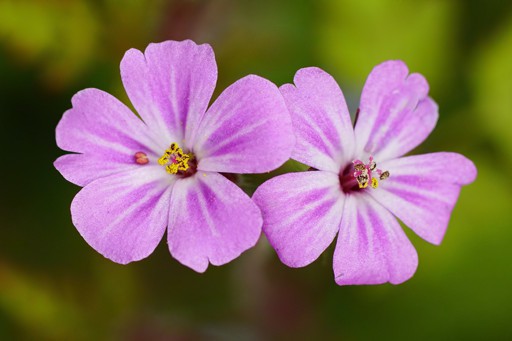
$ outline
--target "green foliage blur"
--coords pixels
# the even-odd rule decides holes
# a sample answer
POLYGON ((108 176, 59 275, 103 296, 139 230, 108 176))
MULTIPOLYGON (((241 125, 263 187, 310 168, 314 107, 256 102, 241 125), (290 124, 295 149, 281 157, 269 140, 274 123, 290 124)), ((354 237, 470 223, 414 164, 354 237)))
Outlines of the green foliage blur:
MULTIPOLYGON (((512 340, 512 225, 507 214, 512 212, 512 157, 512 26, 512 1, 384 0, 351 1, 347 0, 170 1, 158 0, 0 0, 0 127, 1 131, 0 278, 0 340, 187 340, 332 339, 355 340, 512 340), (213 45, 219 68, 219 79, 216 94, 243 75, 255 73, 279 84, 291 82, 297 68, 316 65, 335 76, 343 90, 353 113, 357 107, 359 93, 371 68, 386 59, 403 59, 412 71, 424 74, 431 84, 431 95, 440 105, 440 118, 436 130, 416 152, 453 151, 463 153, 476 163, 479 173, 475 183, 463 188, 442 246, 432 246, 411 233, 407 233, 418 250, 420 262, 416 275, 405 284, 358 287, 337 287, 332 274, 332 247, 312 265, 298 270, 284 267, 265 240, 225 267, 210 267, 205 274, 198 274, 171 259, 164 240, 153 255, 142 261, 123 266, 103 258, 85 243, 71 223, 69 204, 79 188, 65 181, 51 164, 62 152, 55 146, 54 129, 63 112, 71 107, 71 95, 86 87, 104 89, 129 104, 120 80, 119 63, 125 51, 132 47, 144 49, 149 42, 189 39, 213 45)), ((253 177, 246 179, 248 192, 264 179, 253 177)), ((296 165, 290 164, 277 172, 293 170, 296 165)))

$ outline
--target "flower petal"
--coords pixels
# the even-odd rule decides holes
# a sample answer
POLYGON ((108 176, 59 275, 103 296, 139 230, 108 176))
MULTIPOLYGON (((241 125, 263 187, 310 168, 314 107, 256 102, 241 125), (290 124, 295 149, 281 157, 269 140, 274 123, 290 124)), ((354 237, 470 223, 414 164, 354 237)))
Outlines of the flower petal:
POLYGON ((359 117, 355 127, 355 131, 358 148, 372 155, 377 159, 382 161, 401 156, 413 149, 426 139, 435 126, 438 118, 438 108, 436 104, 431 98, 427 97, 429 88, 425 78, 419 74, 412 74, 408 76, 407 66, 401 61, 389 61, 376 66, 369 75, 363 90, 361 97, 359 117))
POLYGON ((344 196, 340 188, 338 176, 330 172, 320 171, 309 171, 311 172, 291 173, 276 177, 262 184, 254 194, 253 199, 261 209, 264 221, 263 230, 282 262, 291 267, 300 267, 305 266, 316 260, 319 256, 332 242, 338 230, 343 208, 344 196))
POLYGON ((72 99, 73 108, 65 112, 56 129, 56 138, 57 144, 61 149, 82 154, 78 155, 67 155, 60 158, 55 162, 55 166, 66 179, 78 185, 83 186, 98 178, 124 170, 135 169, 140 166, 133 161, 135 153, 141 151, 149 154, 157 146, 149 137, 149 131, 142 121, 133 114, 127 107, 114 97, 107 93, 97 89, 86 89, 77 93, 72 99))
POLYGON ((208 171, 239 173, 258 173, 270 171, 278 167, 289 159, 295 140, 288 111, 281 95, 277 87, 267 80, 257 76, 250 75, 239 80, 225 90, 213 104, 203 118, 197 131, 195 144, 193 150, 199 160, 198 169, 208 171))
POLYGON ((131 49, 126 52, 121 63, 121 74, 124 86, 132 103, 146 124, 154 131, 165 138, 168 144, 175 142, 182 143, 184 138, 188 142, 201 117, 205 112, 214 90, 217 79, 217 68, 213 51, 209 44, 197 45, 190 40, 180 41, 168 41, 149 45, 144 53, 135 49, 131 49))
POLYGON ((168 241, 169 249, 173 257, 183 264, 199 272, 204 272, 207 268, 209 262, 215 265, 221 265, 227 263, 236 258, 243 252, 255 245, 261 233, 262 220, 260 211, 251 199, 238 187, 220 174, 207 172, 198 172, 195 176, 179 180, 174 187, 172 195, 169 222, 168 241))
POLYGON ((431 243, 440 244, 444 236, 453 209, 457 200, 461 186, 474 181, 477 172, 473 163, 460 154, 442 152, 429 154, 410 156, 388 161, 378 165, 383 169, 389 170, 391 176, 380 184, 379 189, 369 192, 374 198, 401 220, 421 237, 431 243))
POLYGON ((123 264, 142 259, 151 254, 162 238, 168 221, 168 213, 173 177, 162 178, 162 168, 150 167, 111 175, 91 182, 76 195, 71 206, 71 211, 73 223, 84 239, 99 253, 115 262, 123 264))
POLYGON ((92 181, 125 170, 125 171, 131 169, 136 170, 138 165, 133 163, 133 155, 130 161, 132 164, 116 162, 105 158, 104 155, 74 154, 67 154, 58 158, 54 163, 55 168, 61 173, 64 178, 72 183, 84 187, 92 181))
POLYGON ((418 259, 416 251, 392 214, 371 198, 364 195, 351 195, 346 198, 338 239, 334 255, 334 271, 336 284, 343 285, 380 284, 387 282, 398 284, 410 279, 417 269, 418 259))
POLYGON ((291 114, 295 134, 297 138, 296 145, 292 154, 292 158, 317 169, 339 172, 341 165, 348 163, 353 159, 354 145, 354 134, 349 113, 343 94, 335 80, 327 73, 316 67, 300 69, 294 77, 295 86, 291 84, 285 84, 280 88, 291 114))

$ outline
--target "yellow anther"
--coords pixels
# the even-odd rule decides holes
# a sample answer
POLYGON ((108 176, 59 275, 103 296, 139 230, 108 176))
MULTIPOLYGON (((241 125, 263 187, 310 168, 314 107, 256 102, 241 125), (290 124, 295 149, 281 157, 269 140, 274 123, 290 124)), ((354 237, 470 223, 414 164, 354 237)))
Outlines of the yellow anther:
POLYGON ((160 159, 159 157, 158 163, 165 166, 166 171, 171 174, 176 174, 180 171, 187 171, 189 168, 189 160, 194 156, 190 153, 188 154, 184 153, 177 143, 172 143, 168 149, 164 153, 160 159))
POLYGON ((168 163, 169 161, 170 156, 169 156, 166 151, 162 157, 158 159, 158 163, 161 165, 164 165, 168 163))
POLYGON ((181 158, 180 162, 178 165, 178 170, 182 171, 186 171, 189 167, 188 162, 190 158, 191 157, 187 154, 184 154, 181 158))
POLYGON ((385 171, 381 173, 380 178, 381 180, 385 180, 386 179, 390 176, 390 172, 389 171, 385 171))
POLYGON ((379 186, 379 180, 382 181, 386 179, 390 176, 390 172, 377 169, 377 163, 374 161, 372 156, 370 156, 368 165, 359 160, 355 160, 352 162, 354 166, 353 176, 357 182, 360 189, 367 188, 369 184, 373 189, 377 189, 379 186), (377 172, 378 177, 373 177, 377 172))
POLYGON ((366 188, 368 185, 368 177, 366 176, 359 176, 357 179, 358 184, 359 188, 366 188))
POLYGON ((359 188, 366 188, 368 185, 369 178, 367 170, 365 168, 359 176, 356 177, 357 183, 358 181, 359 188))
POLYGON ((174 163, 170 164, 166 166, 166 171, 171 174, 176 174, 178 172, 178 168, 179 168, 178 164, 174 163))

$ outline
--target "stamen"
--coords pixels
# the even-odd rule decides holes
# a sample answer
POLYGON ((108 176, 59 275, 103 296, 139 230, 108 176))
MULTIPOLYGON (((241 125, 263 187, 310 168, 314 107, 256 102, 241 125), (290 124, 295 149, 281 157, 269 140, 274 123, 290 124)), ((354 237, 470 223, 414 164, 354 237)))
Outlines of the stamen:
POLYGON ((372 172, 376 172, 379 176, 379 180, 386 180, 390 175, 389 171, 384 171, 377 169, 377 165, 372 156, 369 157, 369 162, 366 164, 359 160, 353 160, 354 169, 353 176, 356 180, 360 189, 368 188, 368 184, 375 189, 379 187, 379 182, 377 178, 372 176, 372 172))
POLYGON ((159 157, 158 163, 163 166, 165 166, 166 171, 170 174, 177 174, 180 172, 185 173, 190 168, 189 161, 194 158, 193 153, 184 153, 177 143, 172 143, 168 149, 164 153, 160 159, 159 157))
POLYGON ((358 183, 359 187, 360 188, 366 188, 368 185, 368 175, 366 174, 355 177, 358 183))
POLYGON ((362 171, 366 169, 366 166, 365 165, 361 163, 362 164, 356 164, 354 165, 354 169, 357 171, 362 171))
POLYGON ((150 162, 147 156, 144 152, 138 152, 134 154, 135 162, 140 165, 144 165, 150 162))
POLYGON ((390 172, 389 171, 385 171, 381 173, 380 176, 380 180, 384 180, 388 178, 390 176, 390 172))

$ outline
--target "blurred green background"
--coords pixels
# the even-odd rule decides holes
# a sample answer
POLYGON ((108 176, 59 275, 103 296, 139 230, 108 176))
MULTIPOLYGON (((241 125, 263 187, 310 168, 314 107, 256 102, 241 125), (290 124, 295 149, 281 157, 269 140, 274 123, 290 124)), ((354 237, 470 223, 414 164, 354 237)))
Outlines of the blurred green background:
POLYGON ((1 141, 0 270, 0 339, 107 340, 288 339, 397 340, 512 340, 512 223, 509 215, 512 211, 512 131, 512 2, 508 0, 329 1, 271 0, 246 1, 42 0, 0 0, 0 115, 1 141), (88 246, 70 222, 69 204, 79 188, 65 181, 51 164, 62 153, 55 145, 54 129, 63 112, 71 106, 71 95, 86 87, 96 87, 110 92, 128 103, 119 77, 119 63, 125 51, 132 47, 144 49, 149 42, 187 38, 214 46, 219 68, 217 93, 239 78, 254 72, 278 84, 291 82, 296 69, 316 64, 337 78, 354 113, 364 81, 373 66, 387 59, 404 59, 412 71, 423 73, 431 84, 431 95, 440 105, 439 125, 427 141, 415 152, 452 151, 463 153, 475 162, 480 173, 475 183, 463 189, 443 244, 437 248, 408 233, 419 252, 420 265, 413 279, 399 286, 337 287, 332 274, 332 246, 314 265, 301 269, 289 269, 281 264, 265 240, 225 267, 210 267, 205 274, 197 274, 172 259, 163 241, 151 257, 124 267, 108 261, 88 246))

